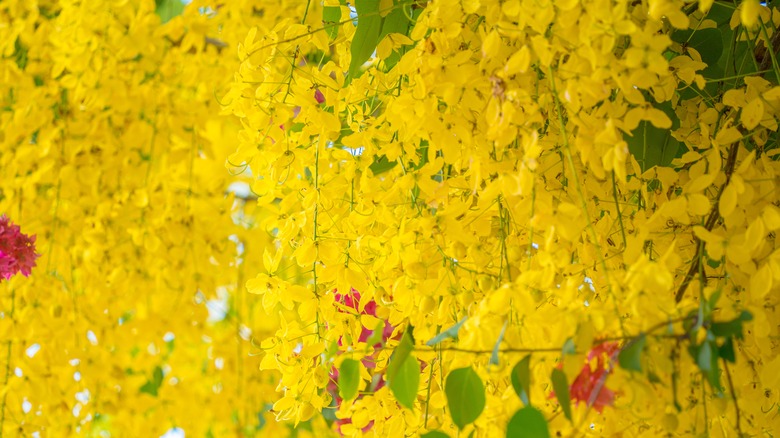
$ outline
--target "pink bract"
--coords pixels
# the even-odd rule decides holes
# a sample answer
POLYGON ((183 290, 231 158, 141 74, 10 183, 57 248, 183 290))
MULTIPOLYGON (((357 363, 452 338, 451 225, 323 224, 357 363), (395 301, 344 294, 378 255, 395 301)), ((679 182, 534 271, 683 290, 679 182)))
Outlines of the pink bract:
POLYGON ((14 275, 20 272, 25 276, 29 276, 31 272, 32 268, 36 266, 35 259, 40 256, 35 251, 35 245, 36 235, 31 236, 21 233, 19 226, 14 224, 4 215, 0 217, 0 279, 9 279, 14 275))

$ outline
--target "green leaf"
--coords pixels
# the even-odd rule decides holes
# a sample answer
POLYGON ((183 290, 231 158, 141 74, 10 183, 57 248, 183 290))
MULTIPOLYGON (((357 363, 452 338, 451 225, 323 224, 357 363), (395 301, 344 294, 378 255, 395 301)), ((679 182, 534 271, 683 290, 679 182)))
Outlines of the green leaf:
POLYGON ((465 426, 475 421, 480 415, 484 409, 486 402, 485 391, 483 383, 478 375, 471 366, 454 370, 448 375, 445 386, 445 391, 451 416, 457 427, 462 430, 465 426))
POLYGON ((719 393, 723 391, 720 382, 720 374, 718 365, 719 353, 717 346, 713 340, 705 340, 702 344, 697 346, 693 345, 689 346, 689 352, 695 360, 697 365, 713 389, 719 393))
POLYGON ((714 21, 718 27, 723 26, 728 26, 730 20, 734 11, 733 5, 718 2, 714 2, 711 7, 706 17, 706 18, 714 21))
POLYGON ((345 359, 339 368, 338 384, 340 397, 345 400, 351 400, 356 396, 359 388, 360 381, 359 362, 353 359, 345 359))
POLYGON ((156 366, 153 371, 152 379, 148 380, 140 389, 140 393, 146 393, 156 397, 159 389, 162 384, 164 375, 161 367, 156 366))
POLYGON ((507 438, 523 437, 526 438, 548 438, 550 435, 547 422, 540 411, 530 406, 526 406, 516 412, 510 420, 507 426, 507 438))
POLYGON ((563 356, 568 355, 575 355, 576 353, 576 346, 572 338, 567 338, 562 348, 562 354, 563 356))
POLYGON ((723 344, 719 347, 718 352, 719 357, 732 363, 736 362, 735 352, 733 342, 733 337, 728 337, 723 344))
POLYGON ((372 350, 376 344, 383 344, 383 333, 385 325, 385 321, 379 321, 376 326, 371 335, 367 338, 366 343, 368 350, 372 350))
POLYGON ((412 352, 414 348, 414 328, 410 325, 406 330, 397 347, 393 350, 393 354, 390 358, 390 362, 387 366, 387 371, 385 374, 388 382, 394 378, 397 373, 401 370, 401 367, 412 352))
MULTIPOLYGON (((399 33, 408 36, 411 28, 411 22, 409 19, 415 11, 411 7, 411 3, 404 1, 396 1, 394 3, 394 9, 385 17, 381 32, 377 42, 381 42, 384 37, 391 33, 399 33)), ((388 70, 392 69, 400 59, 401 55, 398 51, 394 51, 388 58, 384 60, 385 69, 388 70)), ((406 50, 402 47, 401 52, 406 50)))
POLYGON ((724 322, 713 322, 709 330, 717 337, 734 337, 738 339, 743 339, 743 328, 742 324, 743 322, 752 320, 752 314, 744 310, 740 315, 740 316, 730 321, 724 322))
POLYGON ((434 430, 421 435, 421 438, 451 438, 447 434, 441 431, 435 430, 434 430))
POLYGON ((649 382, 654 384, 661 383, 662 383, 662 381, 659 376, 651 371, 648 371, 647 375, 648 379, 649 382))
POLYGON ((636 129, 632 131, 631 136, 624 135, 624 138, 628 145, 630 153, 635 157, 643 172, 655 166, 660 166, 665 167, 670 165, 673 159, 679 155, 680 147, 680 143, 671 136, 671 130, 658 128, 647 121, 641 121, 636 129))
MULTIPOLYGON (((629 135, 624 133, 624 139, 628 144, 630 152, 638 162, 643 172, 657 165, 664 167, 669 166, 674 158, 680 157, 685 150, 684 146, 680 149, 680 143, 671 136, 671 132, 680 127, 680 121, 670 101, 660 103, 656 103, 655 108, 664 112, 673 123, 670 129, 657 128, 650 121, 641 121, 637 127, 629 135)), ((648 100, 653 99, 648 96, 648 100)))
POLYGON ((333 40, 337 38, 339 30, 339 26, 338 24, 341 20, 341 6, 323 6, 322 20, 325 27, 330 40, 333 40))
POLYGON ((707 372, 711 370, 712 358, 712 350, 710 342, 704 342, 699 348, 697 354, 697 364, 702 371, 707 372))
POLYGON ((175 17, 182 14, 184 9, 185 5, 181 0, 156 0, 156 9, 155 11, 160 18, 163 24, 169 21, 175 17))
POLYGON ((571 415, 570 394, 566 376, 562 370, 555 368, 552 372, 551 379, 556 397, 564 413, 565 417, 571 421, 572 417, 571 415))
POLYGON ((24 70, 28 62, 28 49, 22 42, 20 38, 16 38, 14 46, 15 47, 14 56, 13 54, 15 62, 20 70, 24 70))
POLYGON ((710 311, 711 311, 716 308, 718 300, 720 299, 722 293, 722 289, 718 288, 715 292, 713 292, 707 301, 710 311))
POLYGON ((641 361, 641 357, 646 341, 646 337, 644 333, 637 338, 620 351, 618 358, 620 367, 630 371, 642 372, 641 361))
POLYGON ((446 339, 457 338, 458 332, 462 326, 468 318, 468 316, 464 316, 460 321, 455 324, 426 342, 426 345, 433 346, 441 342, 446 339))
POLYGON ((511 375, 511 382, 515 391, 522 401, 526 406, 530 405, 530 361, 531 355, 527 355, 517 363, 512 370, 511 375))
POLYGON ((489 364, 494 365, 499 365, 499 359, 498 354, 500 345, 503 339, 504 335, 508 323, 508 319, 503 326, 501 331, 495 344, 492 352, 491 357, 489 360, 489 364))
POLYGON ((410 21, 408 17, 411 16, 412 11, 410 2, 404 2, 396 0, 394 2, 393 9, 386 16, 383 23, 379 39, 380 40, 390 33, 399 33, 408 36, 410 21))
POLYGON ((701 55, 702 61, 709 65, 715 65, 719 60, 723 53, 723 41, 721 31, 716 28, 707 28, 709 29, 687 30, 679 30, 674 32, 671 37, 672 40, 683 45, 688 48, 693 48, 701 55))
POLYGON ((398 402, 403 406, 409 409, 413 409, 416 398, 420 380, 420 365, 414 355, 408 354, 405 358, 398 370, 391 379, 388 376, 388 386, 398 402))
POLYGON ((399 163, 396 161, 389 161, 385 155, 380 156, 382 157, 376 157, 373 162, 369 167, 374 175, 378 175, 385 172, 390 170, 395 167, 399 163))
POLYGON ((358 24, 351 45, 351 60, 349 68, 349 79, 355 78, 360 76, 361 72, 360 68, 371 56, 375 50, 378 43, 383 20, 379 13, 379 0, 355 0, 355 7, 357 14, 358 24))

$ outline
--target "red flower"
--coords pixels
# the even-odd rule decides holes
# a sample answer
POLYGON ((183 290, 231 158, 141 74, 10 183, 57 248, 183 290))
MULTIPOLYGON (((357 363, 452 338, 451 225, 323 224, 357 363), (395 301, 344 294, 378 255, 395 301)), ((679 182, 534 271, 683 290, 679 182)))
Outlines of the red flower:
MULTIPOLYGON (((376 303, 373 299, 366 302, 362 311, 359 311, 361 295, 358 291, 353 288, 348 293, 344 294, 339 293, 338 290, 334 290, 334 298, 336 303, 343 305, 336 310, 341 313, 352 313, 343 308, 350 309, 356 313, 370 315, 376 317, 376 303)), ((339 374, 338 369, 332 367, 330 374, 330 382, 327 389, 331 394, 334 399, 336 406, 340 406, 343 400, 338 396, 338 382, 339 374)), ((374 352, 362 360, 362 364, 368 369, 373 369, 377 366, 374 360, 378 349, 383 344, 380 342, 373 346, 374 352)), ((382 342, 386 342, 392 335, 394 328, 388 321, 384 321, 384 326, 382 330, 382 342)), ((359 337, 359 342, 366 342, 375 331, 362 327, 359 337)), ((352 420, 348 418, 335 420, 336 429, 338 433, 344 435, 341 431, 341 427, 346 424, 351 424, 352 420)), ((378 380, 372 388, 372 392, 381 389, 385 384, 384 378, 378 380)), ((373 419, 361 430, 366 434, 374 425, 373 419)), ((342 346, 342 339, 339 337, 338 343, 342 346)), ((362 394, 357 396, 358 400, 364 396, 362 394)))
POLYGON ((606 379, 611 367, 611 357, 619 351, 619 346, 617 342, 604 342, 592 348, 588 355, 586 363, 582 370, 572 383, 570 388, 570 392, 572 400, 581 401, 592 405, 597 412, 601 413, 605 406, 611 406, 614 402, 615 392, 607 388, 605 384, 606 379), (596 359, 595 367, 591 371, 591 360, 596 359), (597 391, 596 395, 593 391, 597 391))
POLYGON ((315 92, 314 97, 318 104, 321 104, 325 102, 325 97, 323 93, 318 89, 316 89, 315 92))
POLYGON ((0 279, 4 278, 7 280, 20 271, 24 276, 29 276, 32 268, 36 266, 35 259, 40 256, 35 251, 35 243, 36 235, 29 236, 20 232, 19 226, 14 224, 4 215, 0 217, 0 279))
POLYGON ((571 384, 570 387, 570 396, 572 400, 578 403, 583 402, 592 406, 597 412, 601 413, 606 406, 612 406, 614 402, 615 392, 607 388, 605 383, 611 368, 611 364, 613 357, 620 349, 618 342, 604 342, 593 347, 589 352, 583 368, 571 384), (591 365, 595 358, 595 364, 591 365))

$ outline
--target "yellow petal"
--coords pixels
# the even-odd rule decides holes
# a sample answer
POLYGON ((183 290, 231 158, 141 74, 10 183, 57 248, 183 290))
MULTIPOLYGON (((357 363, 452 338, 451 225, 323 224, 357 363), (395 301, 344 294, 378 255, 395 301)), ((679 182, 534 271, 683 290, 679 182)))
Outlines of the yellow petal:
POLYGON ((751 277, 750 282, 750 293, 752 298, 758 301, 762 301, 769 292, 772 286, 772 275, 768 265, 765 264, 754 273, 751 277))
POLYGON ((752 130, 758 125, 763 117, 764 111, 764 104, 760 97, 756 97, 747 104, 742 110, 740 121, 745 128, 752 130))
POLYGON ((737 204, 737 196, 736 189, 734 184, 728 184, 724 189, 719 201, 719 212, 722 217, 728 217, 734 210, 737 204))
POLYGON ((524 45, 508 59, 504 69, 506 75, 509 76, 519 73, 525 73, 530 65, 530 51, 528 47, 524 45))
POLYGON ((705 196, 701 194, 697 193, 688 196, 688 210, 690 214, 695 215, 704 215, 708 213, 710 209, 710 203, 709 199, 705 196))
POLYGON ((759 0, 743 0, 740 6, 740 19, 743 25, 750 28, 757 24, 760 8, 759 0))

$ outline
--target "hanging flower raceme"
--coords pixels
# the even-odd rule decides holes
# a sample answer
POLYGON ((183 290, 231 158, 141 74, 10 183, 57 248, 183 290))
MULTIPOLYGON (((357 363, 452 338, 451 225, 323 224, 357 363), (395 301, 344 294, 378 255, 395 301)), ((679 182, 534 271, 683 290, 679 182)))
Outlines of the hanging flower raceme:
POLYGON ((25 276, 29 276, 33 267, 36 266, 35 259, 40 256, 35 251, 35 243, 36 235, 29 236, 20 232, 20 227, 14 224, 4 215, 0 217, 0 279, 9 279, 20 271, 25 276))
MULTIPOLYGON (((377 318, 376 310, 377 304, 373 299, 366 302, 361 311, 360 293, 352 288, 349 293, 341 295, 336 289, 334 296, 340 313, 356 313, 360 315, 369 315, 377 318)), ((385 320, 382 328, 381 337, 372 330, 362 326, 358 342, 366 342, 370 339, 376 339, 378 343, 371 345, 372 353, 364 358, 361 362, 368 370, 373 370, 376 366, 375 360, 378 350, 392 337, 395 327, 385 320)), ((339 370, 334 366, 330 373, 330 382, 328 389, 334 399, 336 406, 340 406, 343 401, 338 392, 339 384, 339 370)), ((384 387, 386 383, 382 372, 365 393, 374 392, 384 387)), ((352 418, 338 418, 335 423, 338 432, 343 435, 341 428, 346 424, 352 424, 352 418)), ((363 432, 368 432, 374 424, 373 420, 361 428, 363 432)), ((338 344, 342 345, 344 340, 339 337, 338 344)), ((363 397, 362 393, 358 399, 363 397)))

